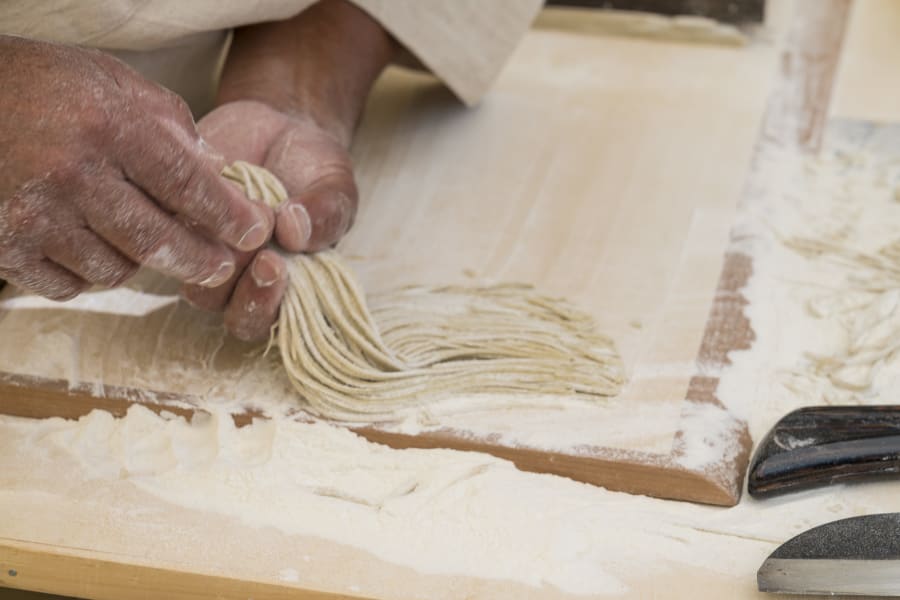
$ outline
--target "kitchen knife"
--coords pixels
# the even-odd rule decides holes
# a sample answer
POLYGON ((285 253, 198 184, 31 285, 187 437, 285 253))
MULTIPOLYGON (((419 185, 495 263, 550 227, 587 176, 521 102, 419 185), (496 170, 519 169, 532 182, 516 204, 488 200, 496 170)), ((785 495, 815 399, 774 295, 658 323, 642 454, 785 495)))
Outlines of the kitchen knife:
POLYGON ((798 535, 781 546, 764 562, 757 574, 758 590, 766 592, 805 594, 832 594, 888 596, 900 595, 900 513, 885 513, 839 520, 816 527, 798 535))
POLYGON ((781 419, 759 444, 751 462, 748 478, 748 490, 751 496, 760 498, 786 492, 834 483, 897 474, 900 470, 900 406, 822 406, 803 408, 790 413, 781 419))
POLYGON ((548 0, 547 5, 586 7, 655 13, 674 16, 688 15, 699 16, 737 25, 763 23, 766 12, 766 0, 731 0, 727 3, 715 0, 548 0))

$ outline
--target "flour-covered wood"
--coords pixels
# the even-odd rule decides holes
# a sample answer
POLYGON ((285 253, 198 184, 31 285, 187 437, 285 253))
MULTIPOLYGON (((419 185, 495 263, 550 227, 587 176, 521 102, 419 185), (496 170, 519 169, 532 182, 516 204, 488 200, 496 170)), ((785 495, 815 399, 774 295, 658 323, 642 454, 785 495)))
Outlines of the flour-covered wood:
MULTIPOLYGON (((356 427, 364 436, 395 446, 472 448, 508 458, 524 469, 552 472, 618 490, 725 505, 736 503, 749 442, 744 425, 715 400, 715 383, 728 349, 746 343, 747 331, 723 338, 740 320, 740 302, 725 311, 713 304, 721 276, 733 298, 750 268, 745 259, 725 261, 731 220, 745 181, 775 65, 775 49, 765 45, 730 48, 534 32, 525 40, 484 105, 469 111, 426 75, 392 71, 378 84, 353 148, 362 199, 356 226, 340 247, 369 293, 409 284, 439 285, 525 282, 547 295, 563 297, 598 321, 598 329, 613 338, 624 360, 627 382, 621 395, 602 404, 574 400, 512 411, 470 401, 427 410, 397 426, 356 427), (722 443, 710 454, 702 442, 711 435, 722 443), (711 313, 721 325, 707 330, 711 313)), ((87 299, 78 310, 21 307, 0 314, 0 372, 8 372, 0 405, 5 413, 81 415, 95 405, 139 400, 183 408, 222 405, 239 414, 271 414, 299 404, 276 356, 227 338, 218 319, 178 302, 138 315, 110 314, 87 299)), ((175 292, 173 285, 144 274, 131 286, 155 299, 175 292)))

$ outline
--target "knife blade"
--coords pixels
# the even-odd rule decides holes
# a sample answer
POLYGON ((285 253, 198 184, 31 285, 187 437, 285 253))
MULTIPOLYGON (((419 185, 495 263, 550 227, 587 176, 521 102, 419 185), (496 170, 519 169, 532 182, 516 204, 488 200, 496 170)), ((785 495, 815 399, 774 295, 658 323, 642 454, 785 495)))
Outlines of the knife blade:
POLYGON ((778 421, 758 446, 752 459, 748 477, 748 493, 757 498, 839 482, 900 474, 900 406, 823 406, 802 408, 790 413, 778 421))
POLYGON ((814 528, 800 534, 782 545, 765 560, 757 574, 758 590, 765 592, 804 594, 833 594, 887 596, 900 595, 900 513, 885 513, 838 520, 814 528))

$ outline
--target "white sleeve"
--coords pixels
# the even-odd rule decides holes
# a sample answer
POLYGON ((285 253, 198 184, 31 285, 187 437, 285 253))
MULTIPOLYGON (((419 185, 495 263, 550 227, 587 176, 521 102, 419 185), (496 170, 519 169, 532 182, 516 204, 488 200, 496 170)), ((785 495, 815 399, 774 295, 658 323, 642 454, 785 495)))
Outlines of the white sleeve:
POLYGON ((543 4, 541 0, 395 0, 351 0, 377 20, 425 66, 446 84, 455 95, 468 105, 476 104, 486 92, 529 27, 543 4))

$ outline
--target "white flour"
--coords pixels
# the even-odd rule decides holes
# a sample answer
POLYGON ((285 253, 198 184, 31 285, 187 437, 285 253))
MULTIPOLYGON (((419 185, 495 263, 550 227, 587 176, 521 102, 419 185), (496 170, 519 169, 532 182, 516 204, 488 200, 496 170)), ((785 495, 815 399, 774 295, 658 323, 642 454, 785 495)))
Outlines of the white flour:
POLYGON ((855 265, 842 265, 826 256, 811 258, 785 245, 800 237, 837 240, 838 246, 872 252, 900 238, 900 204, 892 198, 900 177, 900 148, 889 140, 898 136, 897 128, 838 123, 830 131, 833 150, 816 159, 801 160, 786 152, 771 151, 760 158, 758 168, 765 169, 770 188, 781 191, 745 209, 740 234, 747 234, 753 246, 755 274, 746 295, 750 301, 747 311, 758 337, 751 352, 733 354, 734 365, 720 383, 720 397, 735 413, 749 418, 752 437, 757 440, 785 412, 806 404, 891 403, 900 372, 896 354, 887 355, 870 362, 877 372, 870 384, 851 390, 819 367, 820 359, 845 356, 857 338, 870 339, 885 329, 900 331, 900 313, 890 301, 898 292, 889 283, 882 291, 872 284, 880 279, 855 265), (863 142, 868 150, 857 149, 863 142))
POLYGON ((35 310, 68 310, 132 316, 144 316, 162 308, 178 302, 180 297, 169 295, 156 295, 138 291, 125 287, 108 290, 96 290, 84 293, 66 302, 55 302, 39 296, 31 295, 23 295, 11 297, 0 301, 0 310, 24 309, 35 310))
MULTIPOLYGON (((505 461, 480 454, 441 450, 393 450, 366 442, 343 429, 274 419, 236 430, 228 417, 197 418, 193 424, 134 408, 120 421, 98 411, 76 422, 0 419, 0 471, 7 442, 35 459, 33 489, 41 489, 39 471, 59 452, 78 461, 84 477, 97 486, 123 479, 163 501, 233 517, 251 525, 334 540, 422 572, 466 575, 552 586, 577 594, 623 594, 643 579, 677 571, 682 566, 698 567, 736 579, 735 589, 752 596, 755 569, 776 544, 806 528, 841 517, 896 509, 896 486, 887 483, 865 486, 838 486, 762 502, 744 498, 736 508, 724 509, 618 494, 558 477, 519 472, 505 461)), ((756 159, 769 191, 747 203, 738 232, 755 258, 754 274, 745 293, 757 338, 752 350, 732 354, 733 365, 723 374, 718 395, 732 411, 747 418, 757 441, 780 416, 799 406, 827 402, 891 402, 894 398, 879 391, 897 390, 900 362, 896 356, 883 357, 869 388, 848 392, 814 369, 808 353, 825 356, 846 350, 847 322, 840 313, 815 316, 808 303, 848 290, 847 271, 826 260, 806 258, 778 242, 778 236, 811 235, 839 226, 849 239, 872 250, 900 233, 900 204, 892 199, 899 166, 872 153, 850 158, 832 152, 818 161, 807 161, 789 153, 771 150, 756 159)), ((689 454, 694 467, 726 441, 700 438, 689 454)), ((284 582, 296 582, 298 565, 286 557, 275 571, 284 582)), ((699 412, 695 419, 698 431, 722 415, 699 412)), ((853 304, 851 296, 843 296, 840 305, 853 304)))

